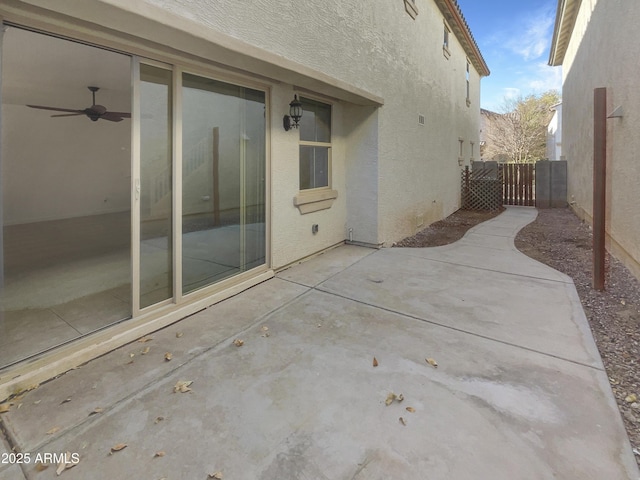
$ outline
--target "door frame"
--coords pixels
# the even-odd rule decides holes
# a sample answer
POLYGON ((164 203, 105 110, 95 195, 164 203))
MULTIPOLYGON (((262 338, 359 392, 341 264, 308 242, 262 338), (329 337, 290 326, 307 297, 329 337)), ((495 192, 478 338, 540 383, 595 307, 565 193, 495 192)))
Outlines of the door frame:
POLYGON ((10 367, 0 370, 0 399, 25 390, 150 333, 163 328, 205 308, 237 294, 274 276, 271 266, 272 251, 271 232, 271 132, 270 115, 271 85, 262 78, 258 79, 205 61, 188 54, 181 56, 171 49, 121 39, 111 34, 95 31, 90 33, 80 28, 41 17, 27 18, 20 16, 15 19, 0 17, 0 26, 5 24, 125 54, 131 57, 132 93, 131 118, 132 125, 131 150, 131 248, 132 318, 79 338, 52 350, 24 360, 10 367), (136 196, 140 178, 140 85, 139 66, 140 62, 173 67, 173 112, 181 105, 179 78, 184 70, 228 83, 263 91, 265 95, 265 174, 264 184, 265 204, 265 264, 183 296, 181 274, 181 235, 175 235, 181 224, 181 195, 175 185, 182 181, 181 166, 181 120, 178 115, 173 115, 173 216, 174 298, 140 309, 140 200, 136 196))

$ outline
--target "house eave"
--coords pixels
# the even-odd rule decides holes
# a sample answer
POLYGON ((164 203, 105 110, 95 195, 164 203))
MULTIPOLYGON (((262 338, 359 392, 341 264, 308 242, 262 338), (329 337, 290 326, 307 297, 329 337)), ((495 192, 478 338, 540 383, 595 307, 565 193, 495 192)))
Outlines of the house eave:
POLYGON ((558 66, 562 65, 573 30, 582 0, 558 0, 554 30, 548 63, 551 66, 558 66))
POLYGON ((451 28, 453 32, 465 51, 471 62, 481 77, 490 75, 490 71, 475 40, 460 8, 455 0, 435 0, 435 2, 451 28))

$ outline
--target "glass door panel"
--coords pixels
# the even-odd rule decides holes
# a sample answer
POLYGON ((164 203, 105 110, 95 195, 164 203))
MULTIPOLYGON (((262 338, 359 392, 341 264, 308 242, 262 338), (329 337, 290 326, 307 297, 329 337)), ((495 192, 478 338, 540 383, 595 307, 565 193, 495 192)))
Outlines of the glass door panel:
POLYGON ((0 198, 3 241, 0 257, 0 367, 16 362, 131 316, 131 61, 129 56, 74 42, 9 26, 5 28, 2 43, 2 133, 0 198))
POLYGON ((186 73, 182 77, 182 287, 185 294, 263 264, 265 259, 265 96, 262 92, 186 73))
POLYGON ((172 114, 171 110, 172 80, 172 71, 144 64, 140 64, 140 103, 141 107, 140 132, 140 307, 143 308, 169 298, 173 297, 172 208, 172 114))

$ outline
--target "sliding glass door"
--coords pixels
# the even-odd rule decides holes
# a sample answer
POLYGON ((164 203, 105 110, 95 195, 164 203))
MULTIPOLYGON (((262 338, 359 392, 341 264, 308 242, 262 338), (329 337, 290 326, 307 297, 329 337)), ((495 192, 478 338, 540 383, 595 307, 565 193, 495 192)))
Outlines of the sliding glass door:
POLYGON ((159 307, 190 302, 188 296, 226 279, 265 264, 265 179, 266 149, 265 92, 183 72, 181 68, 13 26, 6 26, 0 36, 2 87, 0 170, 0 369, 121 321, 159 311, 159 307))
POLYGON ((173 204, 173 195, 172 116, 172 70, 144 64, 140 64, 140 181, 134 188, 139 190, 140 236, 139 250, 140 266, 140 308, 144 308, 167 299, 173 298, 173 224, 172 220, 173 204))
POLYGON ((2 237, 0 252, 0 368, 128 318, 132 315, 131 250, 131 56, 11 26, 4 26, 2 38, 2 120, 0 206, 2 237))
POLYGON ((186 294, 265 263, 265 92, 250 89, 191 74, 183 73, 182 81, 182 291, 186 294))

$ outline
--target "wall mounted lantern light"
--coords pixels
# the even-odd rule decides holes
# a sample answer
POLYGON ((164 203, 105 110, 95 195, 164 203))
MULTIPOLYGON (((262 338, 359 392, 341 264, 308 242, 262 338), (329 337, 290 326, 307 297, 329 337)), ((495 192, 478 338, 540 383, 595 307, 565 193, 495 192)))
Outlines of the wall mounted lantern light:
POLYGON ((289 115, 285 115, 283 119, 283 124, 285 131, 289 131, 290 129, 299 127, 299 122, 302 116, 303 112, 302 107, 302 103, 298 100, 297 95, 294 95, 294 99, 290 103, 289 115))

